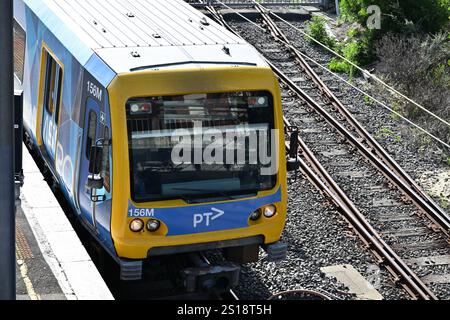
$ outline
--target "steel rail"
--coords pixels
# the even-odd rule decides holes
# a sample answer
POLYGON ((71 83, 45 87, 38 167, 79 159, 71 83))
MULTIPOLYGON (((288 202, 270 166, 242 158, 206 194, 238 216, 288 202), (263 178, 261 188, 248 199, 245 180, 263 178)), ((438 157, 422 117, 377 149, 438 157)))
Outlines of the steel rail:
MULTIPOLYGON (((333 109, 339 112, 363 140, 357 142, 356 146, 361 150, 364 146, 364 142, 369 146, 362 152, 365 157, 382 170, 383 174, 408 196, 423 213, 445 234, 450 238, 450 217, 443 209, 438 206, 398 164, 372 136, 351 114, 311 67, 276 24, 269 16, 270 12, 259 4, 255 4, 255 7, 260 13, 272 36, 288 48, 304 71, 326 98, 326 99, 333 107, 333 109)), ((314 108, 321 113, 322 107, 318 105, 314 108)), ((352 133, 346 133, 347 136, 352 133)))
MULTIPOLYGON (((299 137, 300 155, 298 158, 301 170, 310 182, 323 194, 333 201, 333 202, 349 223, 351 227, 363 242, 366 247, 373 253, 378 263, 384 265, 393 277, 394 283, 399 284, 415 299, 434 300, 439 300, 436 296, 395 252, 381 237, 365 218, 364 216, 336 183, 303 141, 299 137), (300 157, 305 157, 305 161, 300 157)), ((270 62, 266 58, 266 61, 273 70, 281 82, 288 87, 303 101, 311 107, 315 109, 321 109, 319 105, 314 101, 300 88, 291 80, 270 62)), ((358 142, 343 126, 338 123, 323 109, 323 114, 326 120, 337 125, 339 129, 349 136, 349 140, 354 144, 358 142)), ((237 32, 229 26, 223 18, 219 18, 218 22, 225 26, 230 31, 239 36, 237 32)), ((208 7, 208 11, 216 18, 222 16, 214 7, 208 7)), ((287 119, 283 117, 285 129, 291 126, 287 119)), ((286 143, 286 149, 290 148, 286 143)))

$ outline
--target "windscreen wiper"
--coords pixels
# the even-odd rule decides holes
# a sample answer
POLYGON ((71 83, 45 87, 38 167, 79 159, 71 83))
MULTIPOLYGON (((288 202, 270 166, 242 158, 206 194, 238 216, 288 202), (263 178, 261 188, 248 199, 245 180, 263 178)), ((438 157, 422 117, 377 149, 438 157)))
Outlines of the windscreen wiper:
MULTIPOLYGON (((172 190, 183 191, 205 192, 208 194, 218 194, 226 198, 228 199, 226 200, 231 200, 235 199, 228 194, 222 191, 218 190, 205 189, 187 188, 172 188, 172 190)), ((197 195, 200 196, 204 196, 202 195, 197 195)), ((186 196, 185 194, 184 196, 186 196)), ((194 196, 196 196, 195 194, 194 196)))
MULTIPOLYGON (((228 200, 235 200, 243 197, 247 197, 249 195, 256 196, 258 192, 259 191, 255 189, 249 190, 241 190, 246 194, 242 194, 234 196, 228 194, 224 192, 219 190, 188 188, 174 188, 171 190, 186 191, 204 192, 207 194, 203 195, 192 195, 195 196, 202 197, 202 196, 215 194, 220 195, 228 200)), ((187 195, 183 195, 183 198, 187 198, 187 195)))

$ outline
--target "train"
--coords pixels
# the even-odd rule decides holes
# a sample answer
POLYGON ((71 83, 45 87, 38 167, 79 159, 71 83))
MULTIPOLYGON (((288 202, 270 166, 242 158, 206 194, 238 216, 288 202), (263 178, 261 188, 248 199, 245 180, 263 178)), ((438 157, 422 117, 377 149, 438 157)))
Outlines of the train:
POLYGON ((138 280, 142 278, 144 262, 156 257, 221 249, 227 260, 240 264, 258 261, 262 247, 267 254, 267 259, 275 261, 285 259, 287 247, 280 239, 286 221, 287 201, 287 167, 281 98, 278 81, 265 61, 253 47, 183 1, 150 0, 132 1, 106 0, 83 1, 35 0, 14 0, 14 57, 15 89, 22 91, 24 139, 43 162, 78 219, 95 240, 119 264, 121 280, 138 280))

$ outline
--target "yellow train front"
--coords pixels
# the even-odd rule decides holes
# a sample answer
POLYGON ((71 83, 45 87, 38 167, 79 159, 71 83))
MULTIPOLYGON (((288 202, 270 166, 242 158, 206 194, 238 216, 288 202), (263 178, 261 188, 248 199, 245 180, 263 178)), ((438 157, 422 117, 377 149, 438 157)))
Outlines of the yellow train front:
POLYGON ((24 66, 17 68, 16 77, 24 93, 24 125, 28 144, 37 150, 84 226, 120 266, 122 280, 135 280, 141 278, 143 261, 161 256, 223 248, 227 260, 243 263, 257 260, 260 246, 266 250, 270 261, 285 258, 286 246, 279 241, 286 219, 286 163, 280 91, 278 83, 272 71, 255 49, 182 1, 144 0, 137 9, 131 3, 110 5, 105 2, 15 0, 15 42, 23 45, 24 51, 17 54, 24 66))
MULTIPOLYGON (((283 134, 281 108, 278 84, 270 68, 246 67, 209 67, 174 70, 142 71, 119 76, 110 86, 112 139, 113 175, 115 182, 113 189, 113 211, 111 231, 118 257, 130 259, 143 259, 154 256, 228 247, 226 254, 239 262, 257 261, 259 246, 277 243, 285 224, 286 204, 286 177, 283 134)), ((269 250, 270 259, 281 259, 285 253, 285 247, 278 243, 269 250)))

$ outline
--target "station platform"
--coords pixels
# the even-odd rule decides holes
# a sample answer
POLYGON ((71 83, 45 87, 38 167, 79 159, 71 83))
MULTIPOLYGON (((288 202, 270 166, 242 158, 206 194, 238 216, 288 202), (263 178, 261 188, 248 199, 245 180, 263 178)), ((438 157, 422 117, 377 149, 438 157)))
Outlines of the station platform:
POLYGON ((55 197, 25 146, 23 146, 23 166, 25 179, 20 198, 16 203, 16 259, 17 263, 16 280, 17 300, 112 300, 113 297, 88 254, 78 238, 70 223, 55 197))

